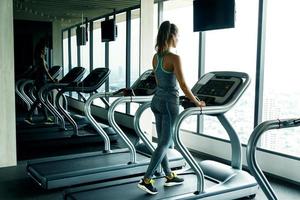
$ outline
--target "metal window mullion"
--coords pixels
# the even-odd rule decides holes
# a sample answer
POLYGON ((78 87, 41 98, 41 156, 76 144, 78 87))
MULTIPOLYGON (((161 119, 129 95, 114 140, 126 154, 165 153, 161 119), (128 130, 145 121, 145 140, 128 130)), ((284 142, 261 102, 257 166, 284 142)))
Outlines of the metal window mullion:
MULTIPOLYGON (((105 42, 105 67, 108 68, 109 68, 109 42, 105 42)), ((105 91, 108 92, 109 90, 109 77, 108 77, 105 83, 105 91)), ((110 17, 106 17, 105 20, 108 20, 109 18, 110 17)), ((108 100, 108 97, 106 97, 106 100, 108 100)))
POLYGON ((265 23, 266 15, 266 0, 259 0, 258 24, 257 39, 257 45, 256 66, 256 71, 255 92, 255 101, 254 122, 254 127, 256 127, 262 120, 263 100, 263 89, 264 69, 265 45, 265 35, 266 21, 265 23))
MULTIPOLYGON (((200 79, 203 74, 204 76, 205 70, 205 33, 203 32, 199 32, 199 45, 198 62, 198 80, 200 79)), ((204 127, 204 120, 202 115, 197 115, 197 133, 203 133, 204 127)))
POLYGON ((71 49, 71 29, 68 29, 68 52, 69 66, 69 70, 71 70, 72 66, 72 56, 71 52, 72 54, 71 49))
MULTIPOLYGON (((89 57, 90 69, 90 73, 93 69, 93 21, 90 21, 89 24, 90 31, 89 34, 89 41, 90 45, 89 48, 90 46, 89 53, 89 57)), ((90 93, 90 97, 92 94, 94 93, 90 93)))
MULTIPOLYGON (((77 44, 77 66, 81 66, 81 46, 77 44)), ((76 99, 80 101, 81 99, 80 95, 79 94, 78 92, 78 98, 76 99)))
POLYGON ((89 55, 90 71, 94 70, 93 69, 93 22, 92 20, 89 24, 90 31, 89 34, 89 43, 90 45, 89 48, 90 46, 89 51, 89 55))
MULTIPOLYGON (((131 12, 130 10, 126 12, 126 76, 125 78, 126 82, 126 88, 128 88, 130 87, 131 73, 131 12)), ((129 114, 130 112, 130 103, 126 103, 126 108, 125 113, 129 114)))
MULTIPOLYGON (((264 68, 265 50, 265 46, 266 24, 266 8, 267 0, 259 0, 258 19, 257 41, 257 48, 256 67, 256 71, 255 92, 255 97, 254 118, 254 127, 255 127, 260 123, 262 122, 263 102, 263 90, 264 82, 263 84, 264 78, 264 68)), ((261 146, 261 142, 259 140, 258 146, 260 147, 261 146)))
POLYGON ((62 59, 61 61, 63 68, 62 67, 63 73, 63 77, 65 75, 64 68, 65 67, 64 64, 64 50, 63 46, 64 48, 63 43, 63 38, 64 40, 63 35, 64 31, 61 31, 61 51, 62 49, 61 53, 62 59))
MULTIPOLYGON (((71 29, 68 29, 68 52, 69 66, 69 72, 71 70, 72 66, 72 56, 71 52, 72 54, 71 49, 71 29)), ((71 97, 71 92, 69 92, 69 96, 71 97)))

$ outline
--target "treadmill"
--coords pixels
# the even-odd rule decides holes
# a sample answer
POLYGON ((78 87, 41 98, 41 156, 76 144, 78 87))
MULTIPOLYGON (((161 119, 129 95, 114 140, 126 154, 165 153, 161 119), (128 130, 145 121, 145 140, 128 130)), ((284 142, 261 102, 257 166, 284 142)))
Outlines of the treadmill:
MULTIPOLYGON (((90 183, 98 181, 105 181, 117 178, 132 176, 138 174, 140 175, 144 173, 150 162, 150 156, 140 152, 136 152, 135 147, 115 122, 114 119, 114 113, 116 106, 122 102, 139 102, 139 103, 151 101, 152 95, 156 89, 156 84, 154 74, 152 70, 148 70, 141 75, 131 88, 120 90, 116 92, 108 92, 95 94, 89 98, 85 104, 85 111, 87 116, 100 135, 104 138, 105 146, 104 151, 86 153, 56 157, 31 161, 27 162, 27 173, 42 187, 46 189, 50 189, 71 186, 86 183, 90 183), (108 112, 108 116, 109 123, 126 145, 126 148, 110 149, 110 139, 102 128, 91 115, 90 106, 94 100, 98 98, 103 99, 106 97, 114 97, 119 96, 110 107, 108 112)), ((168 154, 170 157, 170 167, 175 168, 181 168, 185 165, 185 161, 179 153, 175 154, 172 148, 168 154)))
MULTIPOLYGON (((60 135, 64 133, 61 132, 63 131, 67 128, 64 126, 60 125, 58 121, 56 121, 56 122, 52 124, 38 123, 31 125, 27 124, 27 126, 17 126, 17 131, 18 141, 21 142, 29 142, 37 140, 41 140, 41 138, 50 138, 44 136, 50 134, 50 137, 56 135, 52 132, 59 132, 60 135)), ((54 86, 60 85, 61 87, 62 85, 66 86, 71 83, 77 82, 81 80, 85 72, 85 68, 81 67, 75 67, 70 70, 59 82, 60 83, 49 83, 44 86, 40 89, 39 93, 40 95, 41 91, 47 90, 47 94, 45 94, 47 101, 51 104, 48 98, 48 96, 52 91, 52 90, 56 88, 54 86)), ((45 106, 55 117, 55 112, 52 111, 47 104, 46 104, 44 99, 39 98, 39 94, 38 97, 42 105, 40 106, 45 106)))
MULTIPOLYGON (((106 68, 98 68, 91 71, 89 75, 81 82, 69 81, 71 77, 75 77, 74 75, 79 73, 82 78, 84 72, 81 67, 77 67, 72 69, 65 77, 67 77, 60 83, 46 84, 39 92, 38 98, 41 100, 42 104, 50 110, 53 115, 57 116, 60 120, 60 126, 56 125, 56 124, 38 128, 34 129, 30 129, 26 131, 20 131, 23 135, 22 141, 30 141, 35 140, 39 141, 44 140, 55 140, 68 138, 72 138, 73 141, 77 140, 79 142, 98 142, 102 140, 102 139, 96 131, 91 128, 88 131, 82 130, 79 131, 83 134, 78 134, 78 128, 77 124, 66 110, 64 110, 59 102, 61 98, 65 92, 73 91, 77 92, 90 93, 94 92, 105 82, 108 77, 110 71, 106 68), (55 105, 61 110, 63 110, 63 114, 67 117, 72 119, 67 128, 63 116, 56 110, 46 97, 53 89, 60 90, 56 96, 55 105), (83 138, 82 136, 88 136, 83 138)), ((117 136, 112 129, 108 126, 103 124, 102 126, 105 131, 113 141, 117 141, 117 136)), ((88 126, 86 121, 85 125, 81 125, 80 128, 84 128, 88 126)))
MULTIPOLYGON (((224 115, 229 110, 233 107, 244 92, 250 83, 250 78, 246 73, 236 72, 211 72, 204 75, 200 79, 192 89, 192 92, 201 99, 207 102, 207 106, 202 108, 196 107, 188 99, 182 98, 182 104, 185 108, 175 120, 174 131, 174 140, 175 146, 190 165, 191 169, 178 173, 182 177, 185 179, 184 184, 172 187, 159 187, 159 193, 155 195, 150 195, 137 188, 137 184, 142 177, 135 177, 79 187, 69 189, 64 192, 64 196, 66 200, 71 200, 114 199, 141 199, 145 200, 152 199, 195 199, 218 200, 235 199, 243 197, 254 197, 258 189, 258 185, 254 178, 248 173, 242 170, 241 145, 237 134, 224 115), (232 155, 232 161, 230 166, 213 161, 203 161, 199 163, 196 161, 188 150, 183 144, 180 135, 180 127, 183 120, 192 115, 208 115, 217 117, 227 132, 231 141, 232 155)), ((155 178, 157 185, 162 186, 164 182, 164 177, 158 176, 155 178)))
MULTIPOLYGON (((28 112, 36 99, 36 98, 33 93, 34 87, 34 80, 30 79, 21 79, 16 82, 16 93, 26 105, 28 112), (25 91, 25 90, 26 87, 30 87, 28 92, 30 93, 28 95, 25 91)), ((49 74, 55 79, 56 78, 60 75, 62 71, 62 67, 57 65, 56 66, 52 66, 49 70, 49 74)), ((30 126, 28 124, 24 122, 24 118, 22 117, 17 117, 17 126, 20 127, 26 127, 30 126)))
POLYGON ((300 126, 300 118, 294 118, 292 119, 283 119, 271 120, 263 122, 257 126, 255 128, 249 138, 247 146, 247 162, 249 169, 251 173, 255 178, 265 195, 269 200, 277 200, 279 199, 267 179, 264 175, 256 160, 256 151, 258 142, 263 133, 273 129, 280 129, 298 127, 300 126))
MULTIPOLYGON (((55 111, 54 113, 45 102, 45 99, 51 104, 48 97, 52 92, 53 89, 57 88, 52 86, 66 86, 71 83, 78 82, 81 80, 86 70, 82 67, 75 67, 70 70, 58 83, 48 83, 43 86, 38 92, 38 96, 35 98, 38 98, 42 105, 40 105, 46 107, 49 112, 54 116, 55 116, 55 111), (46 98, 40 98, 40 93, 44 93, 43 94, 46 98), (46 89, 46 94, 45 92, 46 89)), ((16 127, 22 129, 18 131, 22 132, 35 132, 35 130, 40 131, 49 131, 49 128, 55 127, 59 125, 55 124, 52 124, 36 123, 32 125, 27 124, 27 126, 18 126, 16 127), (46 130, 40 129, 41 128, 46 128, 46 130)), ((23 93, 25 92, 20 92, 23 93)), ((61 127, 64 128, 66 127, 61 127)))

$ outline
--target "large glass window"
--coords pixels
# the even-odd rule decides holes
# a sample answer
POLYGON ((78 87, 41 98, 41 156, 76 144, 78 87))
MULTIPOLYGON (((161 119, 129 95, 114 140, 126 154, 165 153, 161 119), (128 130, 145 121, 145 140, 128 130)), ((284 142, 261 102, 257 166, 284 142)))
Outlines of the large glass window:
MULTIPOLYGON (((93 69, 97 68, 101 68, 105 67, 105 43, 100 40, 102 40, 101 31, 101 22, 105 20, 106 19, 102 18, 93 22, 93 65, 93 69)), ((105 107, 104 103, 99 99, 95 99, 94 104, 98 106, 105 107)), ((101 92, 105 92, 105 84, 104 84, 96 91, 101 92)))
MULTIPOLYGON (((131 11, 131 44, 130 42, 131 48, 130 67, 130 85, 132 85, 138 78, 140 74, 140 66, 139 68, 140 60, 140 50, 139 52, 140 44, 140 9, 136 9, 131 11)), ((135 112, 139 105, 140 104, 132 103, 130 105, 130 113, 134 115, 135 112)))
MULTIPOLYGON (((117 33, 118 33, 117 37, 115 41, 109 42, 109 67, 111 71, 109 78, 109 90, 111 91, 115 91, 121 88, 127 87, 126 86, 126 13, 122 13, 117 15, 116 14, 117 33)), ((125 104, 120 106, 119 106, 117 110, 123 112, 125 112, 125 104)), ((110 102, 113 102, 115 98, 110 98, 110 102)))
POLYGON ((139 77, 140 71, 139 66, 140 56, 139 52, 140 40, 140 9, 137 9, 132 11, 131 12, 131 55, 130 61, 131 61, 130 65, 130 69, 131 75, 130 85, 132 85, 137 78, 139 77))
MULTIPOLYGON (((71 68, 77 67, 78 65, 78 57, 77 44, 76 31, 76 27, 71 29, 71 68)), ((71 98, 72 97, 76 99, 78 99, 78 94, 76 92, 72 92, 71 94, 71 98)))
MULTIPOLYGON (((80 48, 80 64, 82 68, 83 66, 86 70, 87 74, 89 73, 90 69, 90 44, 89 40, 88 40, 85 45, 81 45, 80 48)), ((87 26, 87 32, 89 38, 89 33, 90 33, 89 29, 87 26)))
POLYGON ((63 74, 66 75, 68 73, 69 69, 69 56, 68 41, 68 31, 64 31, 63 34, 63 74))
MULTIPOLYGON (((247 143, 249 136, 253 129, 254 123, 254 95, 256 60, 257 29, 258 13, 258 0, 236 0, 236 15, 235 28, 209 31, 206 32, 205 61, 205 72, 216 71, 239 71, 248 73, 252 80, 252 82, 247 90, 236 105, 229 111, 225 114, 239 135, 242 142, 247 143)), ((220 124, 215 117, 205 117, 204 122, 204 133, 210 135, 227 139, 228 137, 224 129, 220 124)))
MULTIPOLYGON (((265 56, 264 90, 263 101, 263 120, 269 120, 287 118, 299 118, 300 108, 298 101, 300 98, 300 91, 298 88, 300 69, 300 60, 299 56, 300 48, 300 27, 297 25, 300 18, 300 14, 298 10, 300 7, 300 2, 297 0, 280 0, 278 1, 272 1, 267 4, 265 56)), ((300 157, 300 144, 299 129, 295 128, 290 129, 274 130, 267 133, 261 138, 261 147, 280 152, 300 157)))
POLYGON ((103 19, 99 19, 101 20, 94 21, 93 24, 93 69, 96 68, 106 67, 105 66, 105 43, 101 42, 101 22, 105 20, 103 19))
MULTIPOLYGON (((184 76, 188 86, 191 88, 198 80, 198 65, 199 43, 199 34, 193 32, 193 1, 179 0, 170 1, 164 2, 163 10, 163 20, 168 20, 173 23, 178 27, 179 31, 178 43, 177 48, 172 50, 175 53, 179 55, 181 59, 184 76)), ((197 124, 197 117, 193 116, 186 119, 181 128, 191 131, 196 132, 197 124)), ((183 95, 183 93, 180 89, 180 95, 183 95)))
POLYGON ((77 49, 77 45, 76 32, 76 28, 72 28, 71 31, 71 66, 72 68, 78 66, 77 49))

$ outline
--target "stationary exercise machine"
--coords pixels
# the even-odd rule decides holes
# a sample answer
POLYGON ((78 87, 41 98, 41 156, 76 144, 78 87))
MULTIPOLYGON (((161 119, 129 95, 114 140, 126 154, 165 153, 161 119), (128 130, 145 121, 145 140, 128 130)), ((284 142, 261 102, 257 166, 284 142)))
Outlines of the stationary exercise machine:
MULTIPOLYGON (((93 70, 85 79, 80 82, 76 81, 70 81, 70 79, 79 75, 79 73, 82 78, 84 71, 81 70, 85 68, 76 67, 72 69, 65 77, 60 83, 48 84, 43 87, 39 92, 38 97, 44 106, 48 108, 54 116, 58 117, 60 122, 60 126, 56 125, 41 127, 27 131, 21 131, 21 133, 25 132, 23 139, 25 141, 36 140, 63 139, 70 138, 86 142, 89 141, 96 142, 100 142, 101 138, 98 133, 94 129, 90 128, 88 131, 84 130, 78 130, 77 123, 73 119, 71 115, 65 110, 59 102, 64 93, 69 92, 91 93, 96 91, 106 80, 110 72, 110 70, 106 68, 98 68, 93 70), (58 109, 55 108, 48 100, 47 96, 53 89, 60 90, 56 96, 55 104, 58 109), (67 127, 63 115, 70 121, 67 127), (84 132, 82 134, 78 134, 78 131, 84 132), (80 137, 82 139, 76 139, 80 137), (86 136, 84 138, 81 136, 86 136)), ((113 141, 116 141, 117 135, 113 132, 111 128, 103 124, 102 127, 113 141)), ((85 121, 85 125, 79 125, 83 128, 87 127, 89 121, 85 121)))
MULTIPOLYGON (((29 79, 20 79, 16 84, 16 92, 19 97, 26 103, 28 111, 29 110, 30 110, 31 105, 33 104, 36 99, 36 98, 33 93, 34 87, 34 82, 36 81, 29 79), (28 94, 26 93, 25 88, 29 88, 28 90, 28 94)), ((49 73, 55 80, 60 74, 61 76, 62 68, 61 66, 60 66, 53 66, 49 69, 49 73)))
MULTIPOLYGON (((248 173, 242 170, 241 145, 237 134, 227 119, 224 114, 232 108, 242 95, 250 83, 250 78, 246 73, 236 72, 210 72, 201 77, 201 78, 192 89, 193 94, 199 98, 207 102, 207 106, 202 108, 196 107, 187 99, 182 98, 182 104, 186 109, 180 113, 175 122, 174 129, 174 140, 175 146, 191 167, 192 169, 178 174, 185 179, 184 184, 176 186, 160 188, 159 194, 153 195, 148 195, 136 188, 141 176, 118 180, 70 189, 65 191, 65 199, 89 200, 98 198, 105 199, 163 199, 205 199, 218 200, 230 199, 230 200, 247 196, 254 197, 258 189, 258 185, 253 177, 248 173), (188 150, 183 144, 180 135, 180 127, 185 118, 193 115, 207 115, 217 117, 219 121, 228 133, 230 140, 232 151, 231 165, 227 165, 213 161, 203 161, 199 163, 196 161, 188 150)), ((164 177, 158 176, 155 179, 157 186, 163 185, 164 177)))
POLYGON ((273 129, 280 129, 291 128, 300 126, 300 118, 297 118, 293 119, 283 119, 271 120, 263 122, 257 126, 255 128, 249 138, 247 146, 247 161, 249 169, 251 173, 255 178, 264 193, 269 200, 278 200, 278 198, 275 193, 267 179, 264 175, 262 171, 257 162, 256 155, 256 151, 258 142, 263 133, 273 129))
MULTIPOLYGON (((117 178, 122 178, 138 174, 143 174, 148 166, 150 161, 150 156, 144 154, 140 152, 136 152, 135 147, 115 122, 114 117, 114 112, 117 105, 122 102, 139 102, 139 103, 151 101, 153 92, 155 92, 156 84, 152 70, 144 72, 131 88, 121 90, 114 92, 102 93, 94 94, 86 101, 84 110, 91 123, 96 129, 99 134, 103 137, 105 144, 105 151, 77 154, 37 160, 28 162, 27 167, 28 174, 43 188, 48 189, 71 186, 74 185, 99 181, 105 181, 117 178), (110 149, 110 139, 102 128, 93 117, 91 114, 91 105, 93 101, 98 98, 104 100, 107 97, 120 97, 109 107, 108 114, 109 123, 116 132, 120 138, 125 144, 126 148, 116 149, 110 149)), ((180 158, 171 156, 175 154, 170 154, 171 166, 175 168, 182 167, 185 163, 185 162, 177 151, 176 156, 180 156, 180 158)))

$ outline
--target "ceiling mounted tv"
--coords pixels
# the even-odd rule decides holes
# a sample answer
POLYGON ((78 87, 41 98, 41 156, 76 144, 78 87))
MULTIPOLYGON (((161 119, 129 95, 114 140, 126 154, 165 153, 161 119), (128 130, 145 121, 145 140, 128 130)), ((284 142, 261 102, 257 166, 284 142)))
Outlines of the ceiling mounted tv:
POLYGON ((115 23, 115 19, 111 19, 101 22, 101 30, 102 38, 102 42, 106 42, 115 41, 115 40, 117 36, 117 28, 115 23))
POLYGON ((235 22, 235 0, 194 0, 193 4, 193 8, 194 32, 199 31, 205 31, 219 29, 230 28, 234 28, 235 22))
POLYGON ((77 42, 77 46, 86 45, 87 38, 86 35, 87 34, 86 29, 85 27, 77 27, 76 32, 77 42))

